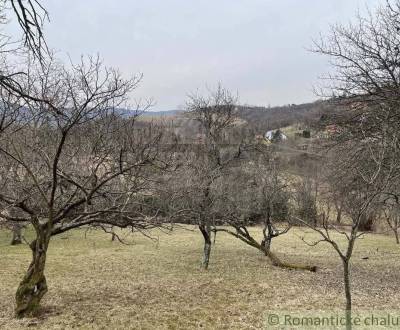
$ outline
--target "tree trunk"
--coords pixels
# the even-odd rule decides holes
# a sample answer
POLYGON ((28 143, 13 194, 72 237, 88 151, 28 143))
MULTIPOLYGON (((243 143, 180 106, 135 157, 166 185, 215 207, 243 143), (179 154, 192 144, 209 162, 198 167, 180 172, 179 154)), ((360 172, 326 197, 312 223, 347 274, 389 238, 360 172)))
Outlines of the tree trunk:
POLYGON ((336 223, 339 224, 341 223, 342 214, 342 210, 341 208, 337 208, 337 210, 336 223))
POLYGON ((395 233, 396 244, 400 244, 399 236, 398 229, 397 230, 396 228, 395 233))
POLYGON ((272 239, 277 236, 274 236, 274 230, 272 225, 270 208, 268 206, 267 212, 267 216, 265 226, 263 232, 264 238, 261 244, 261 250, 271 261, 273 265, 283 268, 299 270, 307 270, 313 272, 317 272, 317 267, 313 266, 293 264, 286 263, 279 259, 276 255, 271 252, 272 239))
POLYGON ((268 256, 270 253, 271 245, 274 232, 273 229, 271 219, 271 208, 269 205, 267 208, 266 221, 264 226, 263 233, 264 238, 261 244, 264 250, 265 255, 268 256))
POLYGON ((262 241, 263 251, 266 256, 268 256, 270 253, 271 246, 272 240, 272 238, 270 237, 268 237, 262 241))
POLYGON ((17 319, 36 314, 35 313, 39 308, 41 300, 47 291, 47 285, 44 273, 49 237, 43 233, 40 233, 34 241, 30 245, 32 252, 32 260, 26 273, 23 279, 20 283, 16 293, 16 307, 15 311, 17 319))
POLYGON ((349 261, 347 260, 343 260, 344 279, 344 283, 346 302, 346 312, 345 310, 346 316, 346 328, 347 330, 351 330, 352 328, 351 320, 352 312, 352 299, 351 295, 350 276, 350 270, 349 261))
POLYGON ((391 225, 390 221, 388 221, 389 225, 392 229, 394 233, 396 241, 396 244, 400 244, 399 237, 399 223, 398 219, 396 219, 393 226, 391 225))
POLYGON ((17 245, 22 244, 22 227, 18 224, 14 224, 12 228, 12 232, 13 236, 12 238, 11 245, 17 245))
POLYGON ((315 272, 317 271, 317 267, 316 266, 312 266, 299 264, 292 264, 281 261, 277 256, 270 251, 268 251, 262 250, 265 254, 271 261, 273 265, 278 267, 283 268, 298 270, 306 270, 311 272, 315 272))
POLYGON ((208 269, 210 256, 211 252, 211 226, 209 225, 200 225, 199 228, 203 236, 204 240, 204 247, 203 258, 202 267, 206 270, 208 269))

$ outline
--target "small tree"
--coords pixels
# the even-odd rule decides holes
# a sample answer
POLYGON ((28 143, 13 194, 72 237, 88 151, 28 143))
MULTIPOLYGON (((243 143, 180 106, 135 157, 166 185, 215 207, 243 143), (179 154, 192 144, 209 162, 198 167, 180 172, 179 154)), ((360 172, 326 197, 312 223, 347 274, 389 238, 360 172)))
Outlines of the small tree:
POLYGON ((190 217, 196 216, 198 226, 204 240, 204 248, 202 265, 204 269, 208 269, 211 251, 211 239, 212 229, 214 222, 213 209, 215 201, 218 197, 214 193, 214 187, 217 180, 221 178, 236 158, 240 156, 240 143, 232 144, 227 140, 229 130, 234 126, 236 119, 235 111, 237 100, 230 92, 219 85, 215 92, 211 92, 207 97, 196 95, 190 95, 187 104, 187 116, 192 120, 197 123, 201 137, 200 143, 194 146, 190 153, 191 155, 189 163, 187 165, 193 176, 191 178, 195 191, 191 190, 194 198, 190 198, 192 211, 190 217))
POLYGON ((268 150, 263 150, 262 154, 256 153, 257 157, 244 160, 241 165, 221 186, 220 191, 222 212, 225 216, 225 222, 233 229, 219 228, 215 228, 214 230, 228 233, 260 251, 269 258, 274 266, 293 269, 303 269, 312 271, 316 271, 316 267, 312 266, 286 263, 271 251, 271 247, 273 239, 287 233, 291 227, 290 217, 291 213, 291 195, 288 181, 285 177, 280 169, 280 164, 274 158, 273 154, 268 150), (262 236, 262 240, 258 241, 248 229, 248 226, 254 225, 252 217, 255 213, 258 217, 257 223, 261 224, 262 236))
POLYGON ((334 70, 327 78, 328 84, 323 95, 329 97, 344 108, 339 118, 335 118, 333 123, 338 127, 338 134, 332 139, 335 146, 336 167, 343 170, 341 177, 348 179, 337 181, 350 188, 340 195, 348 197, 345 208, 352 221, 350 233, 340 231, 349 240, 344 252, 329 234, 328 225, 323 229, 316 229, 322 237, 322 241, 327 242, 337 251, 343 263, 346 300, 347 329, 352 327, 350 322, 352 306, 351 298, 349 264, 356 239, 361 235, 360 231, 363 221, 372 214, 372 203, 379 203, 382 196, 389 195, 397 200, 400 194, 390 186, 398 187, 400 173, 399 150, 399 110, 400 62, 398 61, 400 45, 399 33, 400 29, 400 1, 389 1, 364 17, 358 16, 354 24, 333 26, 329 36, 315 43, 314 51, 329 57, 334 70))
POLYGON ((103 67, 98 59, 90 59, 68 69, 55 61, 44 62, 37 68, 31 68, 19 83, 21 89, 20 104, 24 103, 24 107, 19 109, 17 118, 2 133, 0 141, 0 187, 0 219, 10 222, 31 224, 36 236, 29 245, 32 252, 32 261, 16 292, 16 317, 24 317, 36 312, 47 289, 45 270, 48 248, 52 237, 73 229, 84 226, 108 225, 135 230, 143 230, 160 225, 157 213, 150 209, 143 213, 138 207, 138 198, 147 188, 148 179, 161 164, 157 163, 159 134, 151 134, 135 129, 134 120, 124 120, 115 115, 115 110, 125 102, 130 92, 134 90, 140 81, 140 76, 125 81, 116 70, 103 67))
MULTIPOLYGON (((21 114, 21 106, 19 102, 19 98, 11 94, 4 88, 0 87, 0 99, 2 100, 0 105, 1 109, 0 114, 0 142, 3 138, 3 135, 14 125, 16 121, 19 121, 27 119, 27 115, 21 114)), ((22 232, 23 224, 3 220, 3 227, 4 227, 12 231, 12 236, 11 245, 18 245, 22 243, 22 232)))
POLYGON ((383 211, 384 218, 391 231, 392 231, 395 237, 396 243, 396 244, 400 244, 399 236, 400 222, 400 206, 396 203, 390 203, 388 200, 385 204, 386 208, 383 211))
POLYGON ((295 200, 297 205, 296 210, 297 214, 300 218, 305 220, 312 224, 317 225, 317 197, 318 193, 317 189, 317 185, 313 179, 309 177, 303 177, 296 185, 295 196, 295 200))
MULTIPOLYGON (((341 203, 343 206, 343 211, 347 214, 351 221, 351 226, 349 232, 337 226, 337 223, 331 219, 331 201, 320 200, 320 207, 323 211, 319 223, 311 223, 305 219, 295 217, 294 221, 311 228, 321 236, 321 239, 311 243, 303 239, 309 246, 315 246, 323 242, 328 243, 337 253, 342 261, 343 271, 343 278, 346 303, 346 324, 348 329, 351 329, 352 302, 351 287, 351 260, 357 239, 366 234, 362 230, 362 226, 365 215, 371 212, 389 184, 389 179, 392 173, 389 173, 385 179, 377 175, 380 171, 380 167, 374 167, 364 159, 364 162, 352 163, 352 149, 347 149, 343 145, 332 151, 336 155, 341 155, 341 158, 336 157, 327 158, 325 164, 325 174, 329 179, 330 183, 328 196, 341 196, 341 203), (339 241, 331 232, 340 234, 346 239, 347 243, 343 248, 339 241)), ((385 158, 385 149, 380 153, 380 157, 385 158)))
MULTIPOLYGON (((386 152, 386 156, 377 175, 385 178, 389 170, 393 177, 391 181, 393 185, 398 186, 400 174, 400 148, 399 139, 400 98, 398 93, 400 84, 400 61, 398 60, 400 45, 399 33, 400 29, 400 0, 387 0, 375 10, 371 11, 365 16, 358 15, 352 24, 344 25, 334 25, 328 35, 315 42, 313 51, 328 57, 334 71, 325 77, 321 94, 329 99, 343 110, 333 117, 331 121, 338 129, 336 136, 332 139, 334 144, 351 142, 357 144, 357 151, 352 152, 354 162, 364 161, 364 157, 358 157, 357 153, 380 147, 392 151, 386 152)), ((390 189, 390 195, 400 197, 398 190, 390 189)), ((376 163, 377 155, 371 154, 371 160, 376 163)))

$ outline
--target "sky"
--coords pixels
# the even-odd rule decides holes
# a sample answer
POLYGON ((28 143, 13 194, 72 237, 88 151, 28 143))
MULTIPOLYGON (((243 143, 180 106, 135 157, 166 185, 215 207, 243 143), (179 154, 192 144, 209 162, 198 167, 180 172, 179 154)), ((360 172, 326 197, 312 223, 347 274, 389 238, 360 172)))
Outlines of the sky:
POLYGON ((317 99, 312 89, 318 82, 318 77, 330 70, 327 59, 309 52, 313 39, 327 32, 330 24, 347 22, 353 18, 357 11, 365 12, 367 6, 374 8, 385 0, 67 0, 42 0, 50 15, 50 22, 46 23, 45 34, 49 46, 63 56, 67 54, 74 60, 79 59, 81 55, 100 55, 105 64, 118 68, 127 77, 137 73, 143 73, 144 77, 139 89, 134 93, 137 99, 153 98, 156 103, 152 110, 170 110, 182 107, 189 93, 213 88, 219 83, 238 95, 241 103, 262 106, 309 102, 317 99))

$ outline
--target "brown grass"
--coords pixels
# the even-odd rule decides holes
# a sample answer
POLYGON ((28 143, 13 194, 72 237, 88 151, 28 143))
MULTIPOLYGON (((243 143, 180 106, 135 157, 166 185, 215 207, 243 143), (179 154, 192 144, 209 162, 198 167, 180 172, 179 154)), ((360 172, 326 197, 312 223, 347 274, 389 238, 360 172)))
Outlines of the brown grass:
MULTIPOLYGON (((6 232, 0 232, 0 329, 20 329, 33 326, 37 329, 68 329, 72 328, 93 329, 256 329, 264 327, 265 315, 268 310, 322 310, 329 311, 343 307, 343 297, 340 261, 334 251, 325 244, 313 248, 304 244, 298 237, 306 235, 310 240, 317 237, 308 230, 296 229, 273 243, 273 251, 286 260, 318 265, 318 273, 285 270, 273 266, 254 249, 227 235, 219 234, 212 255, 209 272, 203 272, 199 267, 202 245, 201 236, 198 232, 179 229, 171 235, 160 235, 159 245, 138 235, 133 238, 135 245, 129 246, 110 241, 110 237, 99 231, 91 232, 84 240, 84 230, 78 230, 52 240, 47 266, 47 275, 49 290, 43 302, 43 309, 39 318, 20 320, 13 319, 14 295, 17 286, 29 261, 30 255, 27 246, 12 247, 8 245, 10 237, 6 232)), ((400 249, 391 237, 380 235, 370 235, 358 242, 353 260, 353 281, 354 305, 356 310, 397 310, 400 304, 400 249)))

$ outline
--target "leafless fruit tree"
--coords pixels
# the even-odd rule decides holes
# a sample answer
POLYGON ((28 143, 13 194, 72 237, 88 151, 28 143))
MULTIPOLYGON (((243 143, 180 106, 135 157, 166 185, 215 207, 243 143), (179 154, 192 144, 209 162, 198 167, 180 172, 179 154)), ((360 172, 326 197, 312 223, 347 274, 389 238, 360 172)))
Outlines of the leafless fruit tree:
POLYGON ((268 257, 274 266, 293 269, 302 269, 316 272, 316 267, 312 266, 293 264, 282 261, 276 254, 271 251, 271 246, 273 239, 287 233, 291 227, 290 217, 292 210, 291 202, 292 194, 289 187, 290 183, 280 166, 269 147, 265 148, 259 146, 254 152, 248 153, 249 158, 243 160, 240 167, 231 173, 230 177, 221 184, 220 192, 222 199, 220 208, 225 216, 225 222, 229 227, 218 227, 213 230, 217 232, 226 232, 260 251, 268 257), (262 240, 258 241, 255 235, 247 228, 255 224, 261 224, 262 240))
POLYGON ((395 236, 396 244, 400 244, 399 236, 400 224, 400 209, 399 204, 395 203, 391 201, 384 206, 386 206, 383 210, 383 215, 387 224, 395 236))
MULTIPOLYGON (((24 118, 22 113, 21 115, 21 106, 19 102, 19 98, 14 96, 7 92, 4 88, 0 88, 1 101, 0 122, 0 141, 3 137, 3 133, 7 131, 10 127, 14 125, 17 120, 24 118)), ((0 221, 0 224, 2 227, 12 231, 13 236, 11 241, 11 245, 17 245, 22 243, 22 229, 25 225, 22 223, 15 223, 3 221, 0 221)))
MULTIPOLYGON (((18 97, 16 104, 20 105, 14 119, 1 133, 0 146, 0 219, 15 223, 30 223, 35 230, 35 238, 30 244, 32 260, 16 292, 16 317, 24 317, 35 312, 47 290, 45 271, 46 257, 51 237, 82 226, 110 225, 135 230, 144 230, 161 225, 158 213, 150 207, 140 208, 140 197, 143 192, 149 193, 146 183, 156 170, 166 165, 158 162, 160 134, 147 134, 141 130, 135 130, 135 119, 124 120, 115 114, 119 107, 124 105, 129 95, 139 84, 141 76, 124 79, 117 70, 104 67, 98 58, 91 58, 69 68, 53 60, 31 68, 26 75, 18 77, 22 92, 18 97)), ((3 98, 3 104, 10 102, 3 98)))
MULTIPOLYGON (((384 178, 378 174, 380 169, 364 159, 365 163, 352 163, 352 150, 356 147, 352 144, 346 146, 351 149, 347 149, 342 145, 334 150, 336 156, 330 164, 326 161, 325 166, 327 167, 326 174, 332 184, 328 188, 330 195, 341 196, 342 201, 343 211, 351 221, 349 229, 338 224, 332 217, 331 200, 324 201, 322 197, 319 209, 324 211, 320 213, 319 223, 315 224, 295 216, 294 221, 311 228, 320 235, 321 239, 313 242, 308 242, 303 238, 306 243, 311 246, 315 246, 321 243, 328 243, 337 253, 342 261, 344 288, 346 300, 346 326, 351 329, 352 298, 351 293, 351 260, 357 239, 366 234, 362 229, 363 221, 367 215, 375 209, 375 205, 381 201, 383 193, 390 183, 391 172, 384 178), (344 247, 340 244, 340 240, 338 234, 346 238, 347 243, 344 247), (336 155, 342 155, 340 160, 336 155)), ((385 150, 379 150, 380 157, 385 158, 385 150)))
MULTIPOLYGON (((334 118, 333 122, 339 130, 334 142, 339 143, 349 140, 363 147, 357 149, 357 153, 368 153, 374 160, 374 156, 369 150, 372 145, 391 149, 383 160, 378 175, 386 176, 385 172, 390 170, 393 176, 392 183, 397 187, 400 174, 400 165, 398 161, 400 154, 400 141, 399 137, 400 127, 400 32, 400 1, 396 0, 392 1, 388 0, 375 11, 371 11, 366 17, 358 16, 353 24, 345 25, 339 25, 333 26, 329 35, 316 42, 313 50, 318 53, 329 57, 333 68, 333 73, 324 78, 325 83, 322 94, 330 99, 338 105, 345 108, 341 116, 334 118)), ((398 190, 388 188, 387 193, 394 198, 399 199, 398 190)), ((360 157, 354 152, 353 161, 366 158, 360 157)))
MULTIPOLYGON (((352 221, 351 232, 341 231, 348 241, 347 248, 343 251, 325 229, 317 229, 324 241, 329 243, 338 253, 343 262, 347 317, 351 317, 351 299, 349 263, 356 239, 361 235, 360 231, 366 220, 373 215, 372 205, 388 198, 399 201, 398 189, 400 174, 400 145, 399 141, 400 105, 399 89, 400 85, 400 1, 396 0, 392 1, 388 0, 375 11, 371 11, 364 17, 358 15, 354 23, 347 25, 335 25, 328 36, 315 43, 314 52, 328 56, 334 70, 325 80, 326 84, 323 94, 345 110, 341 116, 334 118, 333 124, 337 125, 338 133, 333 140, 336 154, 344 156, 335 167, 340 168, 348 179, 340 182, 350 188, 341 195, 349 197, 345 204, 353 203, 346 207, 352 221)), ((347 321, 347 326, 351 329, 351 324, 347 321)))
POLYGON ((203 268, 208 270, 212 243, 211 238, 213 222, 213 206, 217 197, 214 192, 214 184, 223 176, 225 172, 240 155, 240 149, 239 144, 232 144, 226 139, 230 129, 234 126, 237 119, 235 112, 237 97, 233 96, 230 92, 219 85, 217 89, 205 97, 196 94, 190 95, 187 104, 187 116, 198 124, 199 132, 199 139, 198 144, 193 146, 192 160, 187 164, 193 175, 192 179, 196 187, 196 198, 192 200, 197 202, 193 206, 192 216, 196 216, 199 229, 204 239, 203 268))

